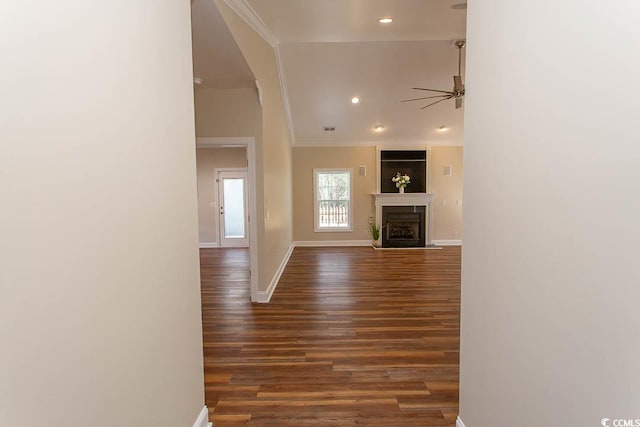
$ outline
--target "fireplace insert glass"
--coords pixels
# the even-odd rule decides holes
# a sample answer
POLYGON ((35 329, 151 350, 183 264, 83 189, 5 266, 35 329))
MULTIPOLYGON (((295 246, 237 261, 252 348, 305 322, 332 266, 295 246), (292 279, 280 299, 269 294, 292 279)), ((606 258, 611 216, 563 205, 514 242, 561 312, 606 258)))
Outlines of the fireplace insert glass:
POLYGON ((384 206, 382 212, 382 222, 383 226, 382 243, 383 247, 425 247, 425 206, 384 206))

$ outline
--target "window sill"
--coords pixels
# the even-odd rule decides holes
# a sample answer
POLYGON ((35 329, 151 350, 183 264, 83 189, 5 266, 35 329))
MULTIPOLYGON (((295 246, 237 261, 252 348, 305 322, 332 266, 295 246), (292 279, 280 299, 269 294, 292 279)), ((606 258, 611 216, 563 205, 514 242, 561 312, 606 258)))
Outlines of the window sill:
POLYGON ((320 233, 329 232, 351 232, 354 230, 351 228, 347 229, 343 228, 325 228, 319 229, 317 228, 313 231, 316 232, 320 233))

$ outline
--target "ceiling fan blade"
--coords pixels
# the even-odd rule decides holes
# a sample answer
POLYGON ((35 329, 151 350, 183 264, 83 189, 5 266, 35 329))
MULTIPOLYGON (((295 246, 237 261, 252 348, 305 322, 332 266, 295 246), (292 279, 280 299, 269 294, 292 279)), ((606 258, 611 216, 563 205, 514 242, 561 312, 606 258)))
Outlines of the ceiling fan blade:
POLYGON ((446 100, 454 98, 453 97, 453 95, 451 95, 447 97, 422 107, 419 109, 424 109, 428 107, 436 104, 446 100))
POLYGON ((455 76, 453 76, 454 82, 454 91, 458 92, 463 90, 464 88, 462 81, 462 77, 459 75, 455 76))
POLYGON ((450 91, 436 90, 434 89, 422 88, 415 87, 411 89, 418 90, 428 91, 442 93, 450 95, 454 95, 454 93, 450 91))
POLYGON ((425 97, 416 98, 403 100, 399 102, 407 102, 420 100, 436 98, 441 98, 450 96, 451 95, 447 95, 443 94, 444 95, 437 95, 425 97))
POLYGON ((455 101, 455 108, 458 109, 462 107, 463 103, 463 99, 461 98, 456 98, 455 101))

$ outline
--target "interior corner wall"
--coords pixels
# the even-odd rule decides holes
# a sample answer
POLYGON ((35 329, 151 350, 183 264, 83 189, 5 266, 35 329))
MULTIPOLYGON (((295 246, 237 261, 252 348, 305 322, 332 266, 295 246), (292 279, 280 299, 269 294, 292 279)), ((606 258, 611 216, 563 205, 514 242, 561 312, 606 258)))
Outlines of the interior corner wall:
POLYGON ((219 238, 219 209, 217 185, 215 172, 217 168, 224 168, 247 169, 247 150, 243 147, 215 148, 210 147, 197 149, 196 157, 197 161, 198 201, 199 241, 201 246, 209 246, 220 243, 219 238))
POLYGON ((252 71, 262 87, 262 115, 261 119, 262 131, 260 137, 256 139, 256 181, 262 184, 256 192, 256 200, 258 212, 263 212, 263 217, 258 220, 258 256, 259 262, 258 291, 265 291, 284 259, 292 242, 292 163, 291 144, 279 77, 275 50, 268 44, 232 10, 221 0, 216 0, 216 4, 221 14, 252 71))
POLYGON ((429 150, 430 161, 429 159, 430 191, 435 193, 433 209, 433 240, 462 240, 463 186, 463 146, 434 146, 429 150), (450 167, 450 175, 445 175, 444 167, 450 167))
POLYGON ((52 427, 193 426, 204 405, 204 389, 198 247, 190 13, 189 3, 171 0, 86 2, 63 0, 52 2, 0 2, 0 49, 6 59, 1 72, 0 157, 0 345, 0 426, 24 427, 42 424, 52 427))
POLYGON ((462 299, 460 417, 467 427, 517 426, 521 427, 627 425, 626 419, 640 419, 640 383, 638 326, 640 322, 640 271, 638 267, 640 192, 640 128, 636 125, 640 98, 622 88, 640 75, 639 35, 640 7, 636 0, 621 0, 613 2, 496 0, 489 2, 469 2, 465 115, 464 188, 465 194, 462 299))
POLYGON ((372 195, 376 190, 376 147, 294 147, 293 152, 293 173, 296 178, 293 183, 294 217, 294 241, 300 241, 371 240, 371 234, 369 230, 369 216, 375 216, 375 205, 372 195), (354 222, 352 232, 314 232, 314 168, 347 168, 352 170, 353 193, 352 197, 354 222), (366 166, 366 176, 359 176, 359 166, 366 166))

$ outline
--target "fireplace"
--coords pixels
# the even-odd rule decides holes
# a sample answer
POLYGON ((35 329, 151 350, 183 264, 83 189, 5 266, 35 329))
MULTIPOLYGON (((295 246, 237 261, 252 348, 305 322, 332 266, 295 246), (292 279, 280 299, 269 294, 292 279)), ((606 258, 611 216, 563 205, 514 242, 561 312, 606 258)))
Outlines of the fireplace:
POLYGON ((407 194, 391 193, 374 193, 374 197, 376 209, 375 223, 381 225, 382 247, 432 247, 431 235, 433 216, 433 193, 411 193, 407 194), (386 225, 391 222, 390 226, 386 225))
POLYGON ((382 211, 382 222, 383 226, 382 243, 383 247, 425 247, 425 206, 385 206, 382 211))

